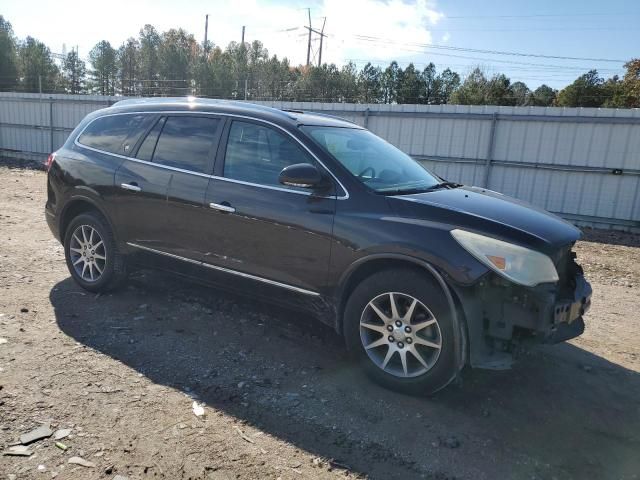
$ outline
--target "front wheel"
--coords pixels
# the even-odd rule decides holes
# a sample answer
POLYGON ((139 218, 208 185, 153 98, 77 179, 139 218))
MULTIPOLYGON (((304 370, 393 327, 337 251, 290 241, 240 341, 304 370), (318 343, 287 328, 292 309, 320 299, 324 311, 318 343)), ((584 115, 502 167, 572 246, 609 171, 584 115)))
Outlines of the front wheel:
POLYGON ((65 258, 69 271, 76 282, 85 289, 92 292, 100 292, 112 289, 121 283, 126 275, 124 260, 119 253, 112 233, 106 221, 98 213, 90 212, 79 215, 72 220, 66 230, 64 241, 65 258))
POLYGON ((428 275, 416 269, 384 270, 372 275, 355 288, 347 302, 344 317, 344 330, 348 347, 365 370, 375 381, 390 389, 413 394, 431 394, 444 387, 454 378, 457 371, 455 351, 454 327, 448 302, 439 285, 428 275))

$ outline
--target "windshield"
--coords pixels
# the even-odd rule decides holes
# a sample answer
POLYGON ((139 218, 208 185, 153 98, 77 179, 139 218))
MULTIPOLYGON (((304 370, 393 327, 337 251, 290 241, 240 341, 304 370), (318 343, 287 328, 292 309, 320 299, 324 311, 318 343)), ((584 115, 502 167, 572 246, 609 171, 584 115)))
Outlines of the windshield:
POLYGON ((379 193, 393 194, 415 192, 432 189, 440 184, 440 180, 428 171, 412 158, 381 138, 366 130, 334 127, 302 126, 302 130, 312 137, 318 144, 351 172, 358 180, 379 193))

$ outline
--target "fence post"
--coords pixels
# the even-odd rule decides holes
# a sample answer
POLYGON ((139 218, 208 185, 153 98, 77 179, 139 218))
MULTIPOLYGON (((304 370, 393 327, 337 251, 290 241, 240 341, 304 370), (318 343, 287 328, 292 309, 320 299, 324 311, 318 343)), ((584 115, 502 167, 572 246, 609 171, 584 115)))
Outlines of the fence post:
POLYGON ((54 150, 54 126, 53 122, 54 118, 53 113, 53 103, 54 105, 53 97, 49 97, 49 116, 50 138, 50 147, 49 151, 51 154, 54 150))
POLYGON ((494 154, 495 137, 498 118, 496 111, 492 115, 488 148, 485 163, 484 176, 482 185, 485 189, 489 187, 490 174, 491 166, 494 154))
POLYGON ((364 112, 364 128, 368 128, 368 124, 370 109, 367 107, 364 112))

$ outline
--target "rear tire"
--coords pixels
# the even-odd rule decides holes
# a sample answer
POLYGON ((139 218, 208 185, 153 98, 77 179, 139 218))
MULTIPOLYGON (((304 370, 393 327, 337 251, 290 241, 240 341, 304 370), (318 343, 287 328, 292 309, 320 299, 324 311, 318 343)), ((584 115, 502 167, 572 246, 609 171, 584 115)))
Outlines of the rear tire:
POLYGON ((408 394, 429 395, 443 388, 455 378, 458 368, 455 351, 454 325, 450 308, 440 285, 425 272, 408 268, 383 270, 370 276, 356 287, 347 301, 344 313, 344 331, 347 347, 368 375, 376 382, 390 389, 408 394))
POLYGON ((126 278, 126 268, 124 258, 119 252, 112 232, 108 224, 102 216, 96 212, 87 212, 79 215, 72 219, 65 231, 64 244, 65 257, 68 269, 75 281, 83 288, 92 292, 103 292, 113 289, 122 284, 126 278))

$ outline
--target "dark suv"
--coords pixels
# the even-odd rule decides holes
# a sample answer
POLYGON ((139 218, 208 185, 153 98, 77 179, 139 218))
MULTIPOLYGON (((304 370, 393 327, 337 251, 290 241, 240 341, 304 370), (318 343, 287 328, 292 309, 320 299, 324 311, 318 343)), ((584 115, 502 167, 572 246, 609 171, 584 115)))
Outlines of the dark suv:
POLYGON ((122 101, 87 116, 73 132, 63 147, 49 157, 46 217, 53 234, 63 243, 69 272, 83 288, 95 292, 113 288, 135 266, 166 269, 271 302, 281 303, 315 316, 344 335, 349 349, 372 377, 395 390, 430 393, 450 383, 464 365, 492 368, 508 368, 514 352, 530 341, 554 343, 580 335, 584 331, 583 315, 590 306, 591 289, 571 249, 581 233, 574 226, 551 214, 495 192, 444 181, 405 154, 367 130, 344 120, 319 114, 280 110, 244 103, 185 98, 122 101))

